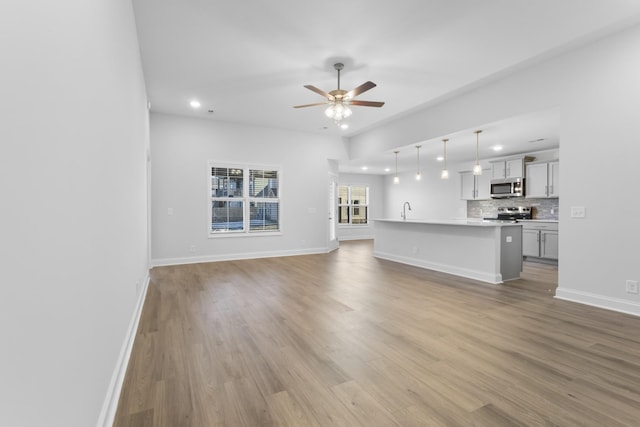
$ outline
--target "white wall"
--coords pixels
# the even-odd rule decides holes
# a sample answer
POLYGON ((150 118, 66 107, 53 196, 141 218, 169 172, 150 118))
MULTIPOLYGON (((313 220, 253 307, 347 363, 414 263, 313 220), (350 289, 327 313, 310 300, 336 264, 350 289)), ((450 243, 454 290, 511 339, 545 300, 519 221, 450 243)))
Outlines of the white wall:
POLYGON ((195 119, 159 114, 151 114, 152 171, 152 258, 155 265, 297 254, 327 251, 328 243, 328 173, 330 169, 329 159, 345 159, 347 154, 344 142, 339 138, 201 119, 195 119), (281 166, 281 235, 245 237, 208 237, 210 218, 210 180, 209 161, 249 164, 261 164, 281 166), (189 252, 190 246, 195 246, 196 252, 189 252), (168 208, 173 208, 173 215, 168 215, 168 208))
POLYGON ((96 425, 133 318, 139 290, 145 286, 148 268, 146 151, 148 139, 148 120, 145 92, 131 2, 127 0, 75 1, 7 1, 0 2, 0 46, 2 69, 0 83, 0 264, 0 426, 87 426, 96 425))
POLYGON ((347 240, 372 239, 374 236, 375 223, 372 219, 384 217, 383 209, 385 197, 383 183, 385 177, 380 175, 360 174, 353 174, 341 173, 339 176, 339 185, 358 186, 369 186, 369 202, 368 211, 369 223, 366 225, 338 225, 338 240, 347 240))
POLYGON ((454 165, 448 165, 450 178, 446 180, 440 180, 441 169, 430 169, 421 171, 421 181, 416 181, 414 173, 399 174, 399 183, 393 184, 393 176, 385 177, 384 188, 385 199, 384 212, 384 218, 400 219, 404 201, 410 202, 412 210, 407 212, 407 219, 441 219, 462 218, 466 217, 466 201, 460 200, 460 178, 457 171, 460 166, 454 165))
POLYGON ((631 184, 637 181, 637 170, 640 153, 639 135, 640 87, 640 27, 636 26, 584 47, 534 65, 482 87, 354 137, 351 141, 351 154, 356 158, 477 126, 509 117, 558 106, 561 114, 560 155, 561 160, 560 237, 559 297, 565 298, 640 315, 640 295, 626 294, 625 279, 640 280, 640 228, 634 220, 622 221, 612 219, 610 214, 620 207, 631 213, 640 210, 640 200, 627 185, 611 186, 612 181, 631 184), (588 215, 583 220, 569 217, 571 206, 584 206, 588 215))

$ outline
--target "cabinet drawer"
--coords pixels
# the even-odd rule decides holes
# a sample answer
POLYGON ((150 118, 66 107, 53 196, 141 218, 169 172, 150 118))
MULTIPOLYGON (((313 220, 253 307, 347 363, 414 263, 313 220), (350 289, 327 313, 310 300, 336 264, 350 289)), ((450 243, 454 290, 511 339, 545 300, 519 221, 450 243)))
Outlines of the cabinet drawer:
POLYGON ((528 222, 524 221, 526 222, 521 222, 524 230, 541 230, 558 231, 558 222, 542 222, 544 221, 536 222, 528 222))

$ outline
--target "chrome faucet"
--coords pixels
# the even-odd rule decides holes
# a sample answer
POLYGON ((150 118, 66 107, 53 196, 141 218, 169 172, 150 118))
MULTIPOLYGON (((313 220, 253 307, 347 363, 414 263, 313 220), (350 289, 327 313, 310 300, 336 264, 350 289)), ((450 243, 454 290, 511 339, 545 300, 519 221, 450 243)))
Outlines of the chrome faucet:
POLYGON ((406 221, 406 209, 408 206, 409 211, 413 210, 411 209, 411 205, 410 204, 407 200, 403 205, 403 210, 401 214, 403 221, 406 221))

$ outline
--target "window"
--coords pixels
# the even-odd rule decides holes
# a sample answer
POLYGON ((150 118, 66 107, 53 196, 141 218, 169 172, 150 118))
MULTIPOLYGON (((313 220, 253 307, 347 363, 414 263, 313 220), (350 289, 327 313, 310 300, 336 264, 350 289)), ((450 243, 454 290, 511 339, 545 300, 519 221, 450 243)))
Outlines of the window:
POLYGON ((342 225, 368 225, 368 210, 369 188, 365 186, 338 186, 338 223, 342 225))
POLYGON ((247 166, 243 167, 216 165, 211 165, 211 215, 210 235, 217 235, 227 233, 243 234, 280 231, 279 214, 280 210, 280 173, 279 168, 271 168, 265 169, 247 166))

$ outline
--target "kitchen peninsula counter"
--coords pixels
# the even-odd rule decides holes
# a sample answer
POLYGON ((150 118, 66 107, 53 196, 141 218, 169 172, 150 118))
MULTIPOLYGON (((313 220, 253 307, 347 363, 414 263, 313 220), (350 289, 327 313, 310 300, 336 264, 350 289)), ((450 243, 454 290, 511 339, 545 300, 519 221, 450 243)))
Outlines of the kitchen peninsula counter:
POLYGON ((518 223, 506 223, 468 219, 434 220, 414 220, 376 219, 375 224, 374 256, 380 258, 496 284, 509 280, 518 279, 522 270, 522 225, 518 223))

